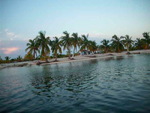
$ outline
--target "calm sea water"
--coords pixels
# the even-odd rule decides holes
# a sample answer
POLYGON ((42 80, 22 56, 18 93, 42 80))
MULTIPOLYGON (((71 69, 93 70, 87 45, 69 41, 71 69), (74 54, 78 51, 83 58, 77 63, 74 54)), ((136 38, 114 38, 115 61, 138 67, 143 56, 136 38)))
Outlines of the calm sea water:
POLYGON ((78 62, 42 66, 25 67, 13 68, 9 68, 0 70, 0 112, 8 112, 15 113, 19 112, 30 113, 38 112, 49 113, 100 113, 137 113, 150 113, 150 54, 143 54, 139 55, 124 56, 107 60, 94 60, 78 62))

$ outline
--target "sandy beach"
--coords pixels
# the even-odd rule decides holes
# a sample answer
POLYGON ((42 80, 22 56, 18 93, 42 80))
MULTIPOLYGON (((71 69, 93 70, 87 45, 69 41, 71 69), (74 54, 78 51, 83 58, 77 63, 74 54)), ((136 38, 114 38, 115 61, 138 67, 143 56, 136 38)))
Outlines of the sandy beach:
MULTIPOLYGON (((49 63, 43 63, 46 61, 40 61, 42 64, 40 65, 48 65, 57 64, 71 62, 76 62, 88 60, 99 59, 103 60, 104 59, 108 59, 114 57, 123 56, 128 54, 125 53, 127 53, 125 50, 124 52, 118 53, 104 53, 100 54, 88 55, 80 56, 82 55, 76 56, 75 56, 73 60, 69 60, 68 57, 62 58, 58 58, 58 60, 57 58, 58 62, 54 62, 55 59, 51 59, 50 58, 49 63)), ((0 69, 2 69, 12 67, 19 67, 28 66, 32 66, 37 65, 35 64, 39 61, 38 60, 33 60, 35 61, 20 62, 10 63, 0 64, 0 69)), ((143 54, 150 53, 150 50, 138 50, 134 51, 130 51, 131 54, 140 54, 138 53, 143 54)))

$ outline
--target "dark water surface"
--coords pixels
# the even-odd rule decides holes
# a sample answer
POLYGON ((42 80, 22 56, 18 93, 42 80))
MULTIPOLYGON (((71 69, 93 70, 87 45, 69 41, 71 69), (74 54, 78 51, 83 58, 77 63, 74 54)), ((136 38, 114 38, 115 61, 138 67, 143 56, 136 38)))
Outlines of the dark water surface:
POLYGON ((25 67, 13 68, 9 68, 0 70, 0 112, 8 112, 15 113, 19 112, 30 113, 39 112, 47 113, 45 112, 52 113, 102 113, 104 112, 109 113, 145 113, 150 113, 150 54, 144 54, 140 55, 137 55, 114 58, 107 60, 94 60, 78 62, 42 66, 25 67))

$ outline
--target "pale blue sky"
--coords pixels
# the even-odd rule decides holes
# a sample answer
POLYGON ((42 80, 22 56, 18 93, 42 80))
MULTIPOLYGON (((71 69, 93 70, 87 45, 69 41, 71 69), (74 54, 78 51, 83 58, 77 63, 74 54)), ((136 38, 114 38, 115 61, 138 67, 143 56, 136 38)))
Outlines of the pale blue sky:
POLYGON ((25 53, 24 50, 25 49, 27 40, 35 38, 40 30, 46 30, 46 35, 51 37, 56 36, 61 36, 63 31, 67 31, 70 33, 77 32, 80 34, 85 34, 89 33, 89 39, 94 40, 99 44, 101 40, 105 38, 110 39, 115 34, 119 36, 125 35, 127 34, 131 36, 135 39, 142 36, 142 32, 150 32, 150 0, 0 0, 0 56, 4 56, 8 55, 14 57, 15 57, 21 54, 23 57, 25 53), (9 51, 10 48, 19 48, 15 49, 9 51))

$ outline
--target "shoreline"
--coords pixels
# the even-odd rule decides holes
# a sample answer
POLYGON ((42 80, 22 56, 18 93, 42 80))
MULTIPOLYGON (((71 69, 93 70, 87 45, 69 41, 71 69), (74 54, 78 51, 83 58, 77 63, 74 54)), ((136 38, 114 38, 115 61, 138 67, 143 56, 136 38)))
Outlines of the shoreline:
MULTIPOLYGON (((63 63, 76 62, 82 61, 93 60, 98 59, 100 60, 107 59, 111 58, 116 57, 127 55, 129 54, 125 54, 128 52, 126 51, 124 51, 120 53, 104 53, 100 54, 88 55, 81 56, 81 55, 74 57, 74 60, 71 60, 67 58, 69 57, 62 58, 58 58, 58 60, 57 58, 58 62, 54 62, 55 59, 51 59, 50 58, 49 63, 43 63, 46 61, 39 61, 42 62, 41 66, 46 65, 50 65, 63 63)), ((38 61, 39 60, 34 60, 36 61, 22 62, 10 63, 4 64, 0 64, 0 69, 2 69, 14 67, 18 67, 31 66, 35 66, 38 61)), ((130 51, 131 54, 128 55, 136 54, 140 54, 138 53, 143 54, 150 53, 150 49, 148 50, 142 50, 130 51)))

